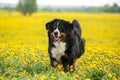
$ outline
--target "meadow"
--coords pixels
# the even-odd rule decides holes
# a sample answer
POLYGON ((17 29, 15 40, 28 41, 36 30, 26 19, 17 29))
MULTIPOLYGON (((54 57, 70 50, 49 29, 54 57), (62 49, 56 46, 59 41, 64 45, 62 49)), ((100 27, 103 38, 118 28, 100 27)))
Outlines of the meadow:
POLYGON ((60 12, 59 13, 53 12, 39 12, 35 13, 31 16, 24 16, 19 13, 15 12, 8 14, 9 13, 1 9, 0 14, 0 80, 120 80, 120 14, 112 14, 106 13, 108 14, 103 13, 99 14, 95 13, 94 14, 90 13, 86 13, 60 12), (62 70, 62 66, 60 65, 55 69, 50 66, 49 58, 47 49, 48 45, 48 41, 47 32, 45 26, 46 23, 50 21, 55 18, 59 18, 67 20, 71 22, 72 22, 73 19, 77 19, 79 21, 82 28, 82 36, 86 41, 86 50, 83 56, 78 60, 77 64, 77 68, 75 72, 70 72, 64 73, 62 70))

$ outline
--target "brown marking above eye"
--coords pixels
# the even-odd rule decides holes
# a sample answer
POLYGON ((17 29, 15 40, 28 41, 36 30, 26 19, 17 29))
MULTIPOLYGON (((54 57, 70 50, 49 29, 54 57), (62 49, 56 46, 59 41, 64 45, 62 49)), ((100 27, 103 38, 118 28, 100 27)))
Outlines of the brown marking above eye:
POLYGON ((58 26, 58 28, 61 28, 61 26, 58 26))
POLYGON ((66 33, 62 32, 60 34, 60 41, 65 41, 66 39, 66 33))
POLYGON ((56 26, 53 26, 54 29, 56 29, 56 26))

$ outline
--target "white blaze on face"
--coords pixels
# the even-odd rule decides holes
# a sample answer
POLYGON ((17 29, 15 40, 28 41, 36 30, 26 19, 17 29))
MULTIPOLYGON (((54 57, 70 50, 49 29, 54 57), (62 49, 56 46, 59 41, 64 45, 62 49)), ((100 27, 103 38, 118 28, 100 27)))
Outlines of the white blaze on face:
MULTIPOLYGON (((60 32, 58 28, 59 22, 57 24, 57 28, 52 32, 57 33, 57 34, 58 39, 60 36, 60 32)), ((52 36, 56 37, 55 34, 52 36)))

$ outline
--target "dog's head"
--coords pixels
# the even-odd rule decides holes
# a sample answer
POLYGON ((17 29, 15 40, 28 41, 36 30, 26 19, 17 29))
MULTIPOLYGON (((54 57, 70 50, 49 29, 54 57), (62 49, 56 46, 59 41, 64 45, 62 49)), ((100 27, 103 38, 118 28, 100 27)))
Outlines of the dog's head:
POLYGON ((67 36, 68 36, 69 33, 70 35, 73 29, 73 24, 67 21, 66 21, 59 19, 55 19, 51 21, 46 24, 46 29, 49 31, 51 39, 54 41, 65 41, 67 36))

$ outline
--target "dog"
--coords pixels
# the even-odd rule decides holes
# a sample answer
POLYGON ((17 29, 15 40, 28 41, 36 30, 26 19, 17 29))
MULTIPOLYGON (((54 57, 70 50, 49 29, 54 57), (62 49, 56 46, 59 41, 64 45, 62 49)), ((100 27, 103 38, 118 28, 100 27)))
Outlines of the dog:
POLYGON ((70 71, 70 66, 72 66, 72 71, 75 71, 76 65, 75 66, 76 61, 85 51, 85 40, 81 37, 82 33, 82 31, 80 25, 77 20, 73 20, 71 24, 69 21, 67 21, 60 19, 55 19, 47 23, 46 24, 46 29, 48 32, 48 50, 50 59, 50 63, 52 67, 56 68, 58 64, 62 64, 63 66, 63 71, 66 72, 70 71))

